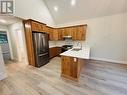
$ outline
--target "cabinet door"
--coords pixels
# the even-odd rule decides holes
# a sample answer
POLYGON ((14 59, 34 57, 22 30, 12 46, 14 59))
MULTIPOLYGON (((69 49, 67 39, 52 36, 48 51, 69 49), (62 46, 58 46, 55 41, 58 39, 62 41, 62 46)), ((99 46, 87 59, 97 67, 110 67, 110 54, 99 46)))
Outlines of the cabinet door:
POLYGON ((67 29, 65 28, 61 28, 62 34, 64 36, 68 36, 67 29))
POLYGON ((37 22, 32 21, 31 23, 32 29, 32 31, 39 31, 39 27, 37 22))
POLYGON ((73 40, 77 40, 77 27, 72 27, 72 38, 73 40))
POLYGON ((49 54, 50 58, 52 58, 56 56, 56 48, 52 47, 54 48, 49 48, 49 54))
POLYGON ((77 40, 85 40, 85 32, 86 34, 85 27, 83 26, 78 26, 77 29, 77 40))
POLYGON ((60 47, 56 47, 57 51, 57 55, 61 54, 62 50, 62 48, 60 47))
POLYGON ((43 32, 44 32, 44 27, 46 26, 42 24, 34 21, 31 22, 32 30, 32 31, 43 32))
POLYGON ((54 48, 49 48, 49 52, 50 58, 52 58, 58 56, 61 52, 62 51, 61 47, 52 47, 54 48))
POLYGON ((61 58, 61 72, 63 76, 73 79, 78 78, 77 74, 78 72, 77 73, 78 69, 78 61, 77 57, 75 62, 75 58, 71 57, 63 56, 61 58))
POLYGON ((63 40, 64 33, 64 29, 63 28, 59 28, 57 29, 58 33, 58 40, 63 40))
POLYGON ((72 32, 73 27, 68 27, 64 29, 66 30, 65 34, 67 36, 72 36, 72 34, 73 30, 72 32))
POLYGON ((49 27, 49 32, 48 30, 49 36, 49 40, 54 40, 53 37, 53 28, 49 27))
POLYGON ((55 28, 53 30, 53 40, 59 40, 59 37, 58 30, 59 29, 55 28))
POLYGON ((41 24, 39 25, 40 29, 40 32, 45 32, 44 29, 45 25, 41 24))
POLYGON ((72 39, 75 40, 85 40, 86 32, 86 28, 85 30, 86 26, 75 26, 77 27, 73 27, 72 32, 72 39))

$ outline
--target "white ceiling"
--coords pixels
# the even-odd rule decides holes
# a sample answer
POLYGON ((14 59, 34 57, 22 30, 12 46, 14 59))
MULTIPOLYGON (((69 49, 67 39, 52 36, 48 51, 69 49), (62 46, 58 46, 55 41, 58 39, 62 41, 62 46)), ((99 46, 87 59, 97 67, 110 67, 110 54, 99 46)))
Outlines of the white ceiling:
POLYGON ((56 23, 56 24, 60 24, 67 23, 75 21, 84 20, 86 19, 98 17, 110 15, 124 12, 127 12, 127 0, 76 0, 76 5, 72 7, 70 3, 72 1, 70 0, 44 0, 44 1, 48 8, 56 23), (54 6, 58 6, 58 10, 56 13, 53 8, 54 6))
POLYGON ((21 21, 22 19, 12 16, 6 15, 0 15, 0 25, 8 25, 21 21))

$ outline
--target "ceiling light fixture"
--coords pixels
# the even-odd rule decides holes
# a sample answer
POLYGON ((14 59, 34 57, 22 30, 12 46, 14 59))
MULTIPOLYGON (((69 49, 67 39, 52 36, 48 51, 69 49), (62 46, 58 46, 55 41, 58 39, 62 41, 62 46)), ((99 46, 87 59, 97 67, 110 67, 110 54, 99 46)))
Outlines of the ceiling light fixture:
POLYGON ((7 22, 3 19, 0 19, 1 24, 2 23, 6 23, 7 22))
POLYGON ((76 0, 71 0, 71 6, 75 6, 76 2, 76 0))
POLYGON ((58 12, 56 11, 58 11, 58 6, 54 6, 54 11, 58 12))

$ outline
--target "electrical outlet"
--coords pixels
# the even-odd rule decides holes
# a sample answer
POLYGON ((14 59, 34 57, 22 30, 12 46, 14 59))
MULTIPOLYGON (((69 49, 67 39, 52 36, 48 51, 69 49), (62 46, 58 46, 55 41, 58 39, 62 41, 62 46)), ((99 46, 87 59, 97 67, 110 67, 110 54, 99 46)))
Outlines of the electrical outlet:
POLYGON ((74 62, 77 62, 77 58, 74 58, 74 62))

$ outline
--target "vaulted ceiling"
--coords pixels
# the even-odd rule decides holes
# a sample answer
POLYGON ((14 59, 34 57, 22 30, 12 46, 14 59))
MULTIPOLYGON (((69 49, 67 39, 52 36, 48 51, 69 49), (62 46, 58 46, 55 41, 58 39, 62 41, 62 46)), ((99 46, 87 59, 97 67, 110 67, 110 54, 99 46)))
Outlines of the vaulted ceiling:
POLYGON ((99 17, 104 16, 115 14, 121 13, 123 12, 127 12, 127 0, 48 0, 44 0, 44 1, 48 8, 56 23, 56 24, 60 24, 72 22, 76 21, 83 20, 91 18, 99 17), (74 1, 75 1, 77 2, 75 3, 74 1), (72 6, 71 4, 72 2, 72 6), (55 6, 55 10, 54 8, 55 6))

